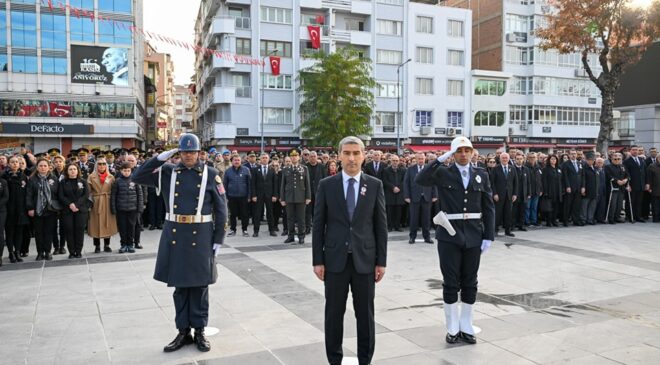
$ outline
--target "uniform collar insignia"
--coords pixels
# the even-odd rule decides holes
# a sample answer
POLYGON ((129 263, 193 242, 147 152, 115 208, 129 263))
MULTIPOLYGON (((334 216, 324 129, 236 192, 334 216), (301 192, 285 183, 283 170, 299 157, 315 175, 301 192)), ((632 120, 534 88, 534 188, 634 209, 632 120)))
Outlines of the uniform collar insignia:
MULTIPOLYGON (((193 165, 192 169, 198 172, 202 172, 203 169, 203 165, 199 162, 194 166, 193 165)), ((176 166, 175 170, 177 171, 181 171, 187 169, 183 162, 181 162, 176 166)))

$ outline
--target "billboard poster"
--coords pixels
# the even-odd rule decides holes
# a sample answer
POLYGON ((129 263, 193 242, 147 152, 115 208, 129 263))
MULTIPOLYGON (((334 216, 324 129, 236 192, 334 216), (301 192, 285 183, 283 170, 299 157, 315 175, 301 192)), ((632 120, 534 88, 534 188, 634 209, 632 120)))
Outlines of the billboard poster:
POLYGON ((107 85, 128 86, 128 64, 128 48, 106 47, 71 45, 71 82, 92 84, 101 83, 107 85))

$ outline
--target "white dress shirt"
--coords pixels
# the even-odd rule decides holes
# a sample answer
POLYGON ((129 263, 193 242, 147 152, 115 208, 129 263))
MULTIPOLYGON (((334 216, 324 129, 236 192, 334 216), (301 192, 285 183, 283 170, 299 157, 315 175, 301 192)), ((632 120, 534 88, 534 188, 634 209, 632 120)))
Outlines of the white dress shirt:
POLYGON ((459 171, 460 172, 463 183, 464 188, 467 189, 468 183, 469 185, 470 175, 470 165, 465 165, 463 166, 457 163, 455 164, 459 171))
POLYGON ((357 207, 360 186, 359 185, 362 172, 360 171, 356 176, 352 176, 348 175, 345 171, 342 170, 342 174, 344 193, 344 197, 346 200, 349 181, 350 178, 354 178, 355 180, 353 187, 354 187, 355 195, 355 206, 357 207))

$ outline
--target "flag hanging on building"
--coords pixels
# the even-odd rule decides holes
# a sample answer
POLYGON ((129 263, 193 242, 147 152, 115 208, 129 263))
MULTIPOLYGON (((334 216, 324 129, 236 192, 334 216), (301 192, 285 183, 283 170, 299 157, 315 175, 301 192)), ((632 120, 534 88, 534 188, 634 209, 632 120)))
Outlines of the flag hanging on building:
POLYGON ((278 56, 270 56, 269 59, 271 68, 271 72, 273 76, 276 76, 280 74, 280 57, 278 56))
POLYGON ((317 15, 315 18, 315 22, 318 24, 323 25, 325 21, 325 17, 322 15, 317 15))
POLYGON ((321 48, 320 47, 321 41, 320 26, 316 26, 310 25, 307 26, 311 41, 312 45, 312 48, 317 49, 321 48))

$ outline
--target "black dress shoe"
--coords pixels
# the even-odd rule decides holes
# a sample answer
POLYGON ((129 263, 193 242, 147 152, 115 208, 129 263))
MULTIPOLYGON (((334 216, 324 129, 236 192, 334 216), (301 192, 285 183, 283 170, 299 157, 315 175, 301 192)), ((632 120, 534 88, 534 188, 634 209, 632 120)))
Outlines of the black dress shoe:
POLYGON ((511 232, 506 232, 505 235, 511 237, 516 237, 514 236, 516 235, 511 232))
POLYGON ((249 237, 249 235, 247 231, 243 231, 243 237, 249 237))
POLYGON ((108 253, 112 253, 112 248, 111 250, 110 246, 104 246, 104 252, 108 253))
POLYGON ((395 231, 398 232, 403 232, 403 229, 401 228, 395 228, 395 231))
POLYGON ((646 220, 642 219, 637 219, 636 222, 642 223, 646 223, 646 220))
POLYGON ((254 232, 252 236, 253 237, 258 237, 259 235, 259 233, 258 232, 254 232))
POLYGON ((203 328, 197 328, 199 329, 195 329, 194 343, 195 343, 198 350, 204 352, 208 352, 211 348, 210 343, 205 337, 203 328))
POLYGON ((288 237, 284 242, 285 244, 295 242, 295 238, 293 237, 288 237))
POLYGON ((144 246, 140 245, 140 243, 135 243, 134 248, 137 249, 143 249, 143 247, 144 246))
POLYGON ((446 338, 446 342, 450 344, 454 344, 459 342, 460 338, 459 339, 460 332, 455 335, 450 335, 452 334, 447 333, 446 338))
POLYGON ((300 245, 304 245, 305 243, 305 242, 304 238, 299 238, 299 243, 300 245))
POLYGON ((8 257, 10 261, 10 263, 15 263, 17 262, 15 256, 14 258, 14 253, 10 252, 9 251, 8 257))
POLYGON ((44 259, 43 255, 40 253, 38 253, 36 257, 35 261, 40 261, 44 259))
POLYGON ((19 253, 14 253, 14 257, 17 263, 19 263, 23 262, 23 259, 21 257, 22 255, 17 254, 19 253))
POLYGON ((226 235, 229 237, 234 236, 236 235, 236 231, 231 231, 226 235))
POLYGON ((76 257, 73 253, 71 254, 69 254, 68 259, 72 259, 76 257))
POLYGON ((94 254, 95 253, 100 253, 101 251, 100 246, 95 246, 94 254))
POLYGON ((20 254, 20 258, 21 257, 23 258, 28 257, 28 253, 26 252, 21 252, 20 254))
POLYGON ((288 235, 288 231, 286 230, 284 230, 281 235, 282 236, 287 236, 288 235))
POLYGON ((80 252, 79 252, 75 254, 75 257, 78 258, 82 258, 82 256, 80 252))
POLYGON ((48 261, 52 261, 53 258, 51 253, 47 253, 44 255, 44 259, 48 261))
POLYGON ((270 236, 275 237, 277 236, 277 233, 275 231, 271 231, 270 234, 270 236))
POLYGON ((184 331, 180 331, 173 341, 163 348, 163 352, 173 352, 178 350, 184 346, 190 344, 194 342, 192 335, 190 334, 190 330, 186 330, 184 331))
POLYGON ((429 239, 425 239, 424 242, 428 244, 432 244, 434 243, 433 240, 429 239))
POLYGON ((473 335, 468 334, 461 331, 459 331, 458 335, 462 341, 463 341, 469 344, 476 344, 477 341, 475 336, 473 335))
POLYGON ((52 253, 52 255, 59 255, 59 249, 57 248, 55 248, 52 253))
POLYGON ((526 231, 528 230, 524 227, 522 226, 517 228, 519 229, 517 230, 522 231, 526 231))
POLYGON ((306 235, 307 233, 307 235, 311 233, 311 228, 306 228, 305 233, 306 235))
POLYGON ((149 226, 148 230, 151 231, 152 231, 156 229, 155 226, 151 225, 153 226, 149 226))
POLYGON ((411 238, 409 240, 409 244, 414 244, 415 243, 415 239, 411 238))
POLYGON ((58 252, 60 253, 58 254, 66 254, 67 251, 66 250, 64 247, 61 247, 58 252))

